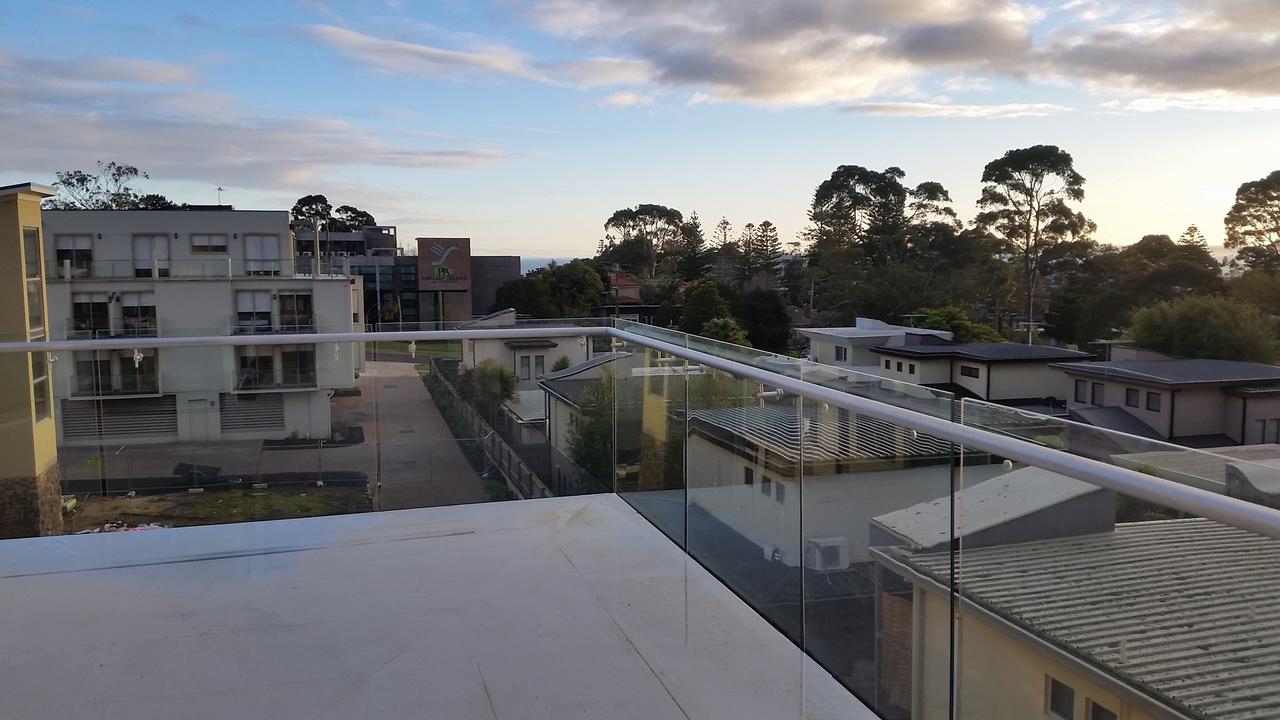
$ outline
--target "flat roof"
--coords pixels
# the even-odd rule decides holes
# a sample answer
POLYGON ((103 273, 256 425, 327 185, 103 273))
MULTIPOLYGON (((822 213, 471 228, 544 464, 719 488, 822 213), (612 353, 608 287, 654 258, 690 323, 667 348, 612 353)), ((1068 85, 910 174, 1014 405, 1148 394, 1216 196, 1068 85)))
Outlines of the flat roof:
POLYGON ((514 415, 517 420, 523 423, 533 423, 545 421, 545 393, 541 390, 524 390, 517 391, 512 399, 505 402, 504 406, 514 415))
POLYGON ((1176 386, 1192 384, 1245 384, 1256 385, 1263 382, 1280 384, 1280 367, 1254 362, 1211 359, 1174 359, 1172 360, 1091 362, 1074 363, 1055 366, 1069 374, 1165 386, 1176 386))
POLYGON ((50 197, 56 195, 56 190, 49 186, 33 183, 18 183, 8 185, 0 186, 0 197, 11 195, 15 195, 26 192, 39 195, 43 197, 50 197))
POLYGON ((912 358, 957 358, 990 363, 1013 362, 1027 362, 1082 359, 1094 357, 1090 353, 1043 345, 1030 345, 1008 342, 980 343, 923 345, 894 347, 876 347, 871 350, 879 354, 912 358))
MULTIPOLYGON (((963 550, 962 587, 969 598, 1018 628, 1049 643, 1141 692, 1194 716, 1214 720, 1241 720, 1280 716, 1280 575, 1280 542, 1203 518, 1120 524, 1111 532, 1069 538, 963 550)), ((953 558, 950 553, 906 553, 892 549, 886 553, 949 588, 953 558)))
POLYGON ((797 328, 797 331, 807 336, 818 335, 842 339, 888 337, 907 335, 930 335, 946 339, 951 339, 952 333, 948 331, 920 328, 889 324, 879 320, 869 318, 857 317, 854 326, 818 328, 797 328))
POLYGON ((438 718, 452 720, 683 720, 796 718, 804 707, 807 717, 870 720, 875 717, 803 652, 616 495, 605 494, 254 523, 0 541, 0 626, 4 632, 6 670, 0 677, 5 716, 28 718, 84 717, 438 718))

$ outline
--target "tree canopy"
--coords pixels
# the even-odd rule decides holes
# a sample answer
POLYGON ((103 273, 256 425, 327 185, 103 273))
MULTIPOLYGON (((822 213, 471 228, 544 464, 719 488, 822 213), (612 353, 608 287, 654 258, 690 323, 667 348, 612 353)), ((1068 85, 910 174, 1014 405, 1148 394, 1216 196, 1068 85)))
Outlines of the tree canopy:
POLYGON ((791 322, 781 295, 775 291, 759 289, 745 291, 739 296, 735 304, 735 315, 744 329, 751 346, 773 352, 784 353, 789 349, 791 337, 791 322))
POLYGON ((53 186, 58 194, 43 201, 43 208, 53 210, 79 209, 84 210, 124 210, 137 209, 154 210, 177 209, 182 207, 162 195, 153 193, 143 194, 134 189, 132 184, 139 179, 149 179, 149 175, 135 166, 113 161, 108 162, 98 161, 96 173, 77 170, 56 171, 53 186))
POLYGON ((955 342, 966 343, 1002 342, 1006 340, 993 328, 985 324, 974 322, 962 309, 955 306, 945 306, 932 308, 920 308, 915 312, 923 316, 916 325, 920 328, 947 331, 952 333, 955 342))
POLYGON ((518 313, 538 318, 577 318, 591 316, 599 303, 605 289, 604 282, 593 261, 582 259, 576 259, 564 264, 551 263, 546 267, 530 271, 526 276, 509 281, 498 288, 495 295, 495 302, 490 311, 514 307, 518 313))
POLYGON ((492 360, 486 360, 474 367, 466 370, 460 375, 458 385, 460 393, 481 412, 490 424, 494 425, 502 404, 515 397, 515 390, 518 382, 516 376, 509 370, 492 360))
POLYGON ((325 195, 319 194, 302 196, 295 203, 291 212, 295 219, 309 222, 314 226, 321 226, 332 232, 347 232, 358 231, 364 227, 376 225, 376 221, 371 214, 350 205, 342 205, 335 210, 325 195))
POLYGON ((1255 307, 1237 302, 1229 297, 1185 297, 1141 309, 1135 313, 1129 336, 1142 347, 1179 357, 1254 361, 1265 363, 1274 363, 1277 349, 1275 322, 1255 307))
POLYGON ((1248 268, 1266 270, 1272 272, 1280 271, 1280 169, 1261 179, 1244 183, 1237 189, 1234 203, 1224 220, 1226 231, 1226 247, 1238 250, 1237 261, 1248 268))
POLYGON ((715 283, 708 281, 703 281, 686 290, 684 308, 679 324, 680 330, 686 333, 698 335, 703 333, 704 326, 715 318, 732 318, 729 305, 721 295, 715 283))

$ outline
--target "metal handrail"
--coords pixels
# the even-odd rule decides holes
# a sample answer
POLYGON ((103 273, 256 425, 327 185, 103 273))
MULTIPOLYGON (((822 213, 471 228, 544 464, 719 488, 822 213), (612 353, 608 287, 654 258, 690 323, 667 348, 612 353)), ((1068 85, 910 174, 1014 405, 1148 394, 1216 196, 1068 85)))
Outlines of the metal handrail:
POLYGON ((1200 489, 946 419, 862 397, 725 358, 611 327, 593 326, 546 326, 354 333, 332 333, 174 338, 118 338, 95 340, 0 342, 0 352, 44 352, 86 349, 133 349, 175 347, 201 347, 390 341, 423 341, 565 337, 570 336, 606 336, 658 351, 907 428, 966 447, 973 448, 1072 477, 1103 488, 1280 540, 1280 510, 1200 489))

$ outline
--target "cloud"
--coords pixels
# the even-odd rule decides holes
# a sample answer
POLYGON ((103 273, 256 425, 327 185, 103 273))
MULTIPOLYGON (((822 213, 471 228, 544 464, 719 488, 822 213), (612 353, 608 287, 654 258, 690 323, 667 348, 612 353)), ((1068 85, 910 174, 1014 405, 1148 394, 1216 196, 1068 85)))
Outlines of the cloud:
POLYGON ((653 76, 652 68, 646 62, 639 60, 608 57, 593 57, 581 60, 562 63, 554 66, 556 72, 582 87, 592 87, 640 84, 648 82, 653 76))
POLYGON ((598 105, 602 107, 623 108, 645 106, 651 105, 654 98, 629 91, 618 91, 600 100, 598 105))
POLYGON ((345 28, 329 25, 315 25, 305 29, 311 37, 335 49, 348 58, 385 72, 422 77, 470 77, 494 74, 512 76, 540 82, 551 82, 550 78, 542 71, 532 66, 525 55, 506 46, 497 45, 474 51, 453 50, 412 42, 379 38, 345 28))
POLYGON ((856 114, 917 117, 970 118, 1005 118, 1040 117, 1068 112, 1070 108, 1060 105, 1044 103, 1019 103, 980 105, 971 105, 929 102, 869 102, 842 106, 842 111, 856 114))

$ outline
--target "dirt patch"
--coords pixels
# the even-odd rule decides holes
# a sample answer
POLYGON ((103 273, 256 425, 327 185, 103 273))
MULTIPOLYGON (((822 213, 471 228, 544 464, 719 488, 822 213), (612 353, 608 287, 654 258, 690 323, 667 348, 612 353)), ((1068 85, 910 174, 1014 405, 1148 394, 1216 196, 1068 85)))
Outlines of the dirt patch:
POLYGON ((283 489, 241 489, 211 490, 201 493, 180 493, 132 497, 92 497, 80 499, 75 509, 64 514, 64 528, 67 533, 101 527, 108 523, 122 523, 129 527, 151 523, 172 527, 204 525, 332 515, 372 511, 371 501, 364 489, 349 487, 308 487, 283 489))

